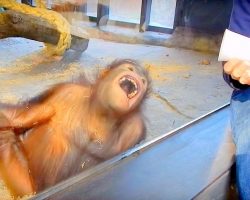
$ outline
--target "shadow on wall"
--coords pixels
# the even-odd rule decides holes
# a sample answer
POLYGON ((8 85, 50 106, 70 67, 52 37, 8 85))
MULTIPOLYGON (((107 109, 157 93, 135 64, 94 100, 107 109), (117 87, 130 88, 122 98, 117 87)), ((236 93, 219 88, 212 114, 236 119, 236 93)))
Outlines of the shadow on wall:
POLYGON ((228 27, 233 1, 231 0, 180 0, 179 2, 177 1, 177 10, 180 14, 178 19, 176 19, 179 26, 184 26, 194 28, 200 31, 210 33, 216 34, 221 33, 228 27))

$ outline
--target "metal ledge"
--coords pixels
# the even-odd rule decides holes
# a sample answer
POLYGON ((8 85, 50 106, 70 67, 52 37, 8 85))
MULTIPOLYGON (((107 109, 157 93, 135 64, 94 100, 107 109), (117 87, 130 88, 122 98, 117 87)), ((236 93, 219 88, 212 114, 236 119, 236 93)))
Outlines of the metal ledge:
MULTIPOLYGON (((110 200, 117 199, 121 200, 136 199, 170 199, 178 200, 198 198, 196 197, 207 188, 212 188, 213 183, 229 171, 234 161, 234 145, 231 140, 227 127, 229 119, 229 111, 228 104, 220 108, 185 125, 152 141, 132 149, 116 157, 59 184, 37 195, 33 199, 39 200, 42 199, 60 199, 110 200)), ((212 189, 208 194, 214 193, 212 197, 220 197, 227 192, 223 189, 216 193, 212 189)))

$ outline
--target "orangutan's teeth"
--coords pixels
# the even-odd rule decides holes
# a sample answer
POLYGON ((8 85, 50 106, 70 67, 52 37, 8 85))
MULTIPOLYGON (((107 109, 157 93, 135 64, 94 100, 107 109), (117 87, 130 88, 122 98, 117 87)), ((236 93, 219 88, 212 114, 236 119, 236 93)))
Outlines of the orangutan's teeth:
POLYGON ((137 90, 135 90, 135 91, 129 94, 128 93, 128 98, 130 98, 130 99, 134 97, 137 93, 137 90))
POLYGON ((126 77, 122 77, 124 78, 121 78, 119 82, 121 83, 122 82, 126 80, 126 77))
POLYGON ((131 82, 132 82, 136 89, 137 89, 137 85, 135 81, 132 79, 127 79, 131 82))
POLYGON ((126 76, 122 77, 119 81, 121 88, 123 88, 123 89, 127 94, 127 96, 129 99, 133 98, 136 94, 137 96, 138 91, 138 87, 137 83, 134 79, 129 77, 130 76, 126 76))
POLYGON ((123 83, 122 82, 127 80, 131 82, 135 87, 137 90, 138 87, 135 81, 134 80, 127 77, 124 77, 120 79, 119 82, 119 83, 123 83))

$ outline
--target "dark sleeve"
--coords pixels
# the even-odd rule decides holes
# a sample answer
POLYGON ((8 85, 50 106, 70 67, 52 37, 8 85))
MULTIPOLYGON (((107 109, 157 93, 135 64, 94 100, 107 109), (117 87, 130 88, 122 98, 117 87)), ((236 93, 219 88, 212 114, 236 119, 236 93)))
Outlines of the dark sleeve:
POLYGON ((230 21, 229 27, 228 29, 232 31, 240 34, 247 37, 250 37, 250 0, 234 0, 233 5, 230 21))
MULTIPOLYGON (((233 5, 230 21, 229 27, 228 28, 229 30, 247 37, 250 37, 250 0, 234 0, 233 5)), ((231 78, 231 76, 223 72, 223 75, 224 79, 232 88, 237 89, 245 89, 249 87, 249 85, 244 85, 242 84, 238 81, 231 78)))
POLYGON ((249 88, 249 85, 244 85, 239 82, 239 81, 232 79, 230 75, 229 75, 224 72, 223 73, 223 77, 224 79, 229 85, 230 86, 234 89, 243 89, 241 90, 249 88))

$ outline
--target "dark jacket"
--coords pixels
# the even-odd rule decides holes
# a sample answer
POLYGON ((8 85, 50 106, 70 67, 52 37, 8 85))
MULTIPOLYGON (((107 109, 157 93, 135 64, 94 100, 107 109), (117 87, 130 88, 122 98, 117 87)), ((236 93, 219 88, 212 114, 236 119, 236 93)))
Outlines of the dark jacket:
MULTIPOLYGON (((233 32, 237 33, 250 38, 250 0, 234 0, 233 7, 231 15, 230 22, 228 29, 233 32)), ((228 75, 224 73, 223 78, 224 76, 225 81, 231 86, 236 89, 244 89, 250 87, 247 85, 243 85, 241 84, 237 81, 232 79, 231 76, 228 75)))

